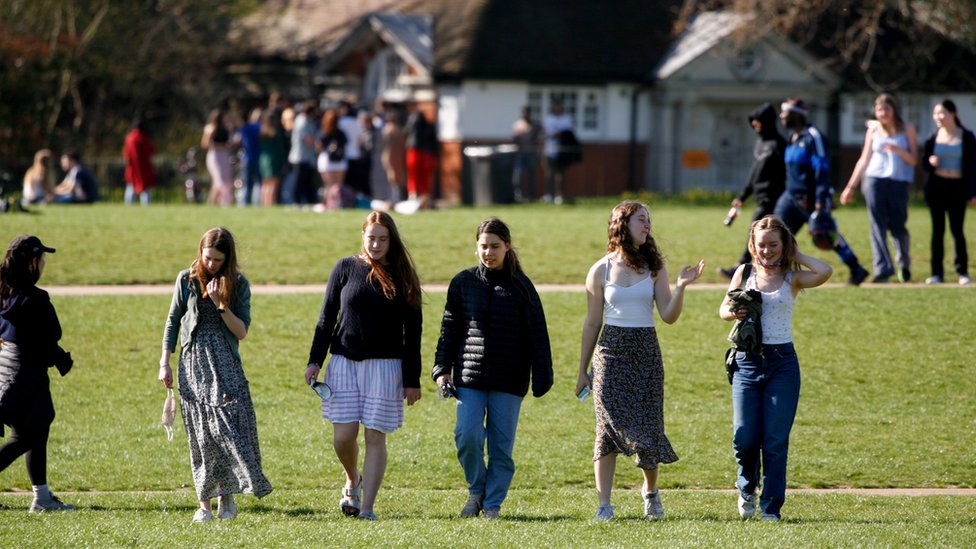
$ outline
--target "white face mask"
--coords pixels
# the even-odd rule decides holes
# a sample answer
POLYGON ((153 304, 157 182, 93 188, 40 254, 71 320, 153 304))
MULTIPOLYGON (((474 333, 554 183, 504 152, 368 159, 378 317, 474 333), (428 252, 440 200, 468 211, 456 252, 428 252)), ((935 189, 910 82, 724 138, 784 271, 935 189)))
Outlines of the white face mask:
POLYGON ((173 389, 169 389, 164 404, 161 419, 161 424, 166 432, 168 441, 172 441, 174 437, 174 431, 173 426, 176 414, 176 403, 173 389))

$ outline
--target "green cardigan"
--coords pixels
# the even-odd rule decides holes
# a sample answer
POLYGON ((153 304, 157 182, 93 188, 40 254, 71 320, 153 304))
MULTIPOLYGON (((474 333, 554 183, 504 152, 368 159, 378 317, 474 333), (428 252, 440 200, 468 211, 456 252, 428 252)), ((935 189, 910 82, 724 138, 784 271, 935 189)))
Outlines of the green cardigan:
MULTIPOLYGON (((163 347, 175 353, 177 336, 181 343, 181 348, 187 346, 191 340, 198 323, 198 304, 201 294, 198 283, 191 278, 189 268, 180 272, 176 280, 173 296, 163 335, 163 347)), ((231 311, 242 320, 247 329, 250 325, 250 300, 251 294, 248 280, 243 275, 239 275, 235 298, 230 306, 231 311)), ((239 358, 239 340, 224 324, 223 333, 235 355, 239 358)))

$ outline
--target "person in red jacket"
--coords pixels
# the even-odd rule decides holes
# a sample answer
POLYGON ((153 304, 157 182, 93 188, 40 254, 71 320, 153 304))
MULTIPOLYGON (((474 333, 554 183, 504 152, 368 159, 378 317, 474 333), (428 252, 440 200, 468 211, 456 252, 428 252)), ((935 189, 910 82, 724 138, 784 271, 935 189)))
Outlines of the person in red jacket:
POLYGON ((148 205, 150 201, 150 195, 149 190, 157 184, 157 177, 152 162, 152 157, 156 149, 155 144, 148 134, 144 123, 139 117, 133 121, 132 128, 124 139, 123 154, 126 165, 124 174, 126 183, 125 194, 125 204, 132 204, 137 193, 142 205, 148 205))

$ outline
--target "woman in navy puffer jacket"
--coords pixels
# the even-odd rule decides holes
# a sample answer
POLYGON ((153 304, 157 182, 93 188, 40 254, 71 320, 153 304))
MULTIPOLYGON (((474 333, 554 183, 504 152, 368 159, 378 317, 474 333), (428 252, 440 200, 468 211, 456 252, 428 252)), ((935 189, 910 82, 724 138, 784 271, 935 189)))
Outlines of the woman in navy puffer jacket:
POLYGON ((531 384, 533 396, 542 397, 553 384, 551 349, 542 304, 532 283, 522 270, 516 252, 512 246, 509 228, 498 218, 490 218, 481 223, 477 232, 477 253, 481 264, 457 274, 450 283, 432 377, 440 386, 453 382, 457 388, 458 402, 455 435, 457 451, 469 488, 469 499, 460 512, 462 517, 475 517, 483 511, 487 518, 497 518, 515 471, 512 453, 521 403, 531 384), (488 461, 486 466, 484 454, 486 440, 488 448, 488 461))

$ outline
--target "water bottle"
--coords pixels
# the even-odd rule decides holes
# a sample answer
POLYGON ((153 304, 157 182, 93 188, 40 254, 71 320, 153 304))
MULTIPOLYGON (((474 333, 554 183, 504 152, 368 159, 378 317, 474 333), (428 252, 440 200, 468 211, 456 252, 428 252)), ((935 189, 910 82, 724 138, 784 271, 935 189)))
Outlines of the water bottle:
POLYGON ((728 212, 723 222, 724 226, 730 226, 734 221, 738 215, 740 211, 740 207, 732 207, 728 212))

